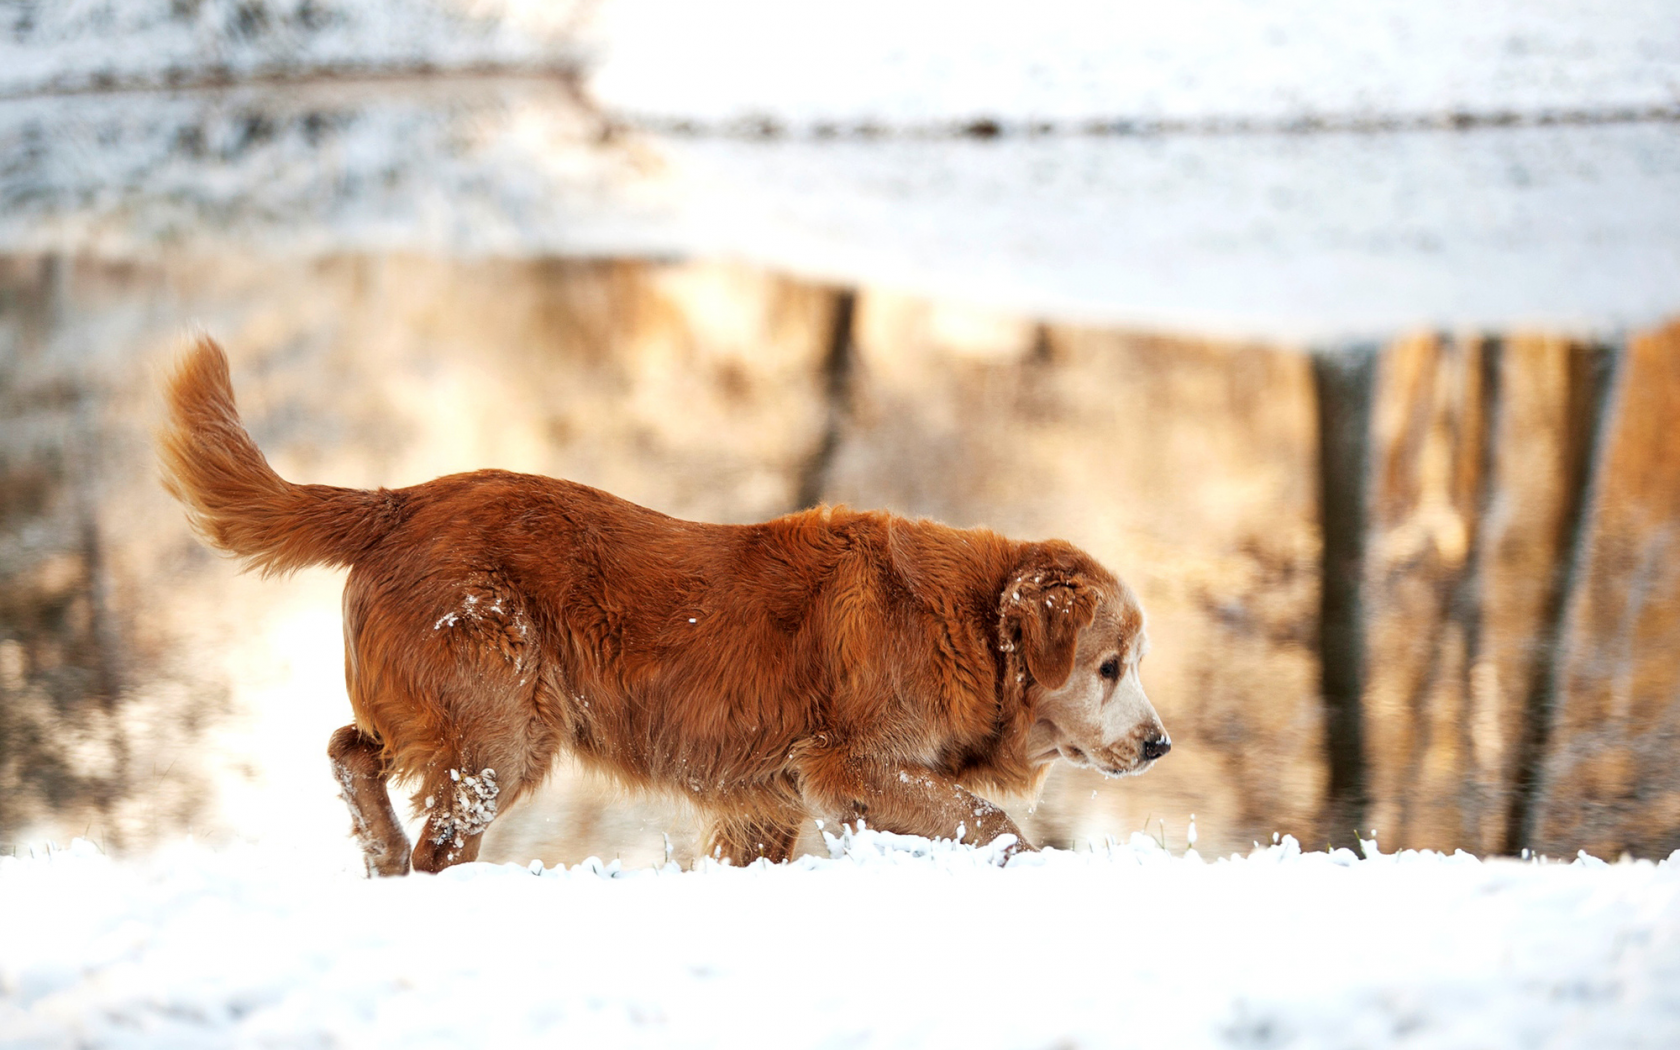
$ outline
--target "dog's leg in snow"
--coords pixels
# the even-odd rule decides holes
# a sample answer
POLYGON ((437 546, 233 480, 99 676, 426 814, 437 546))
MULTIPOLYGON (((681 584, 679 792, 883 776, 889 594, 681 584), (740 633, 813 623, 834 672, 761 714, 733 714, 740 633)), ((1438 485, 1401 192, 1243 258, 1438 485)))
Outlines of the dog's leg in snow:
POLYGON ((412 855, 413 866, 417 871, 436 872, 453 865, 477 860, 483 834, 497 814, 504 792, 495 768, 464 762, 461 766, 436 769, 427 773, 418 802, 428 817, 412 855))
POLYGON ((800 770, 802 790, 811 809, 848 823, 862 819, 870 828, 933 838, 961 837, 961 841, 980 846, 1006 834, 1016 837, 1011 851, 1033 849, 1012 819, 999 807, 967 790, 947 774, 925 768, 890 765, 833 753, 808 758, 800 770))
POLYGON ((404 875, 409 871, 409 843, 391 803, 379 744, 363 735, 353 724, 337 730, 330 740, 328 754, 352 818, 352 832, 363 852, 369 876, 404 875))
POLYGON ((705 843, 706 855, 741 866, 763 857, 774 863, 782 863, 790 858, 799 835, 804 813, 795 813, 784 819, 776 819, 762 816, 746 817, 719 815, 714 817, 705 843))

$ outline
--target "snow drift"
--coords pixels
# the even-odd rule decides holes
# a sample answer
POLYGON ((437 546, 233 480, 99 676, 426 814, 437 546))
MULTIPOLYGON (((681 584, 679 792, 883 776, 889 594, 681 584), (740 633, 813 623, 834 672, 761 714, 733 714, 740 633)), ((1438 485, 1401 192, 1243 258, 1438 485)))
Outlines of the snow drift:
POLYGON ((567 870, 472 863, 433 877, 367 882, 335 863, 255 847, 214 852, 188 844, 145 861, 113 862, 88 843, 0 862, 0 1041, 9 1046, 725 1046, 1204 1047, 1225 1046, 1662 1046, 1680 1041, 1680 854, 1661 863, 1479 861, 1468 854, 1308 852, 1291 840, 1219 860, 1172 854, 1149 839, 1016 857, 1000 869, 993 851, 869 832, 826 837, 831 854, 777 866, 630 869, 592 859, 567 870))

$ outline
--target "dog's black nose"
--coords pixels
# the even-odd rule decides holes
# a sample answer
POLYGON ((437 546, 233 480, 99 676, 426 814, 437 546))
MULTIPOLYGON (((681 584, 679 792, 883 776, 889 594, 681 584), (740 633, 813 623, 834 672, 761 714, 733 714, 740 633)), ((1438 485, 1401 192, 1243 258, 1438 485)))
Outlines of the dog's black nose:
POLYGON ((1146 740, 1142 745, 1141 750, 1142 758, 1147 761, 1158 759, 1169 751, 1172 747, 1170 740, 1164 737, 1146 740))

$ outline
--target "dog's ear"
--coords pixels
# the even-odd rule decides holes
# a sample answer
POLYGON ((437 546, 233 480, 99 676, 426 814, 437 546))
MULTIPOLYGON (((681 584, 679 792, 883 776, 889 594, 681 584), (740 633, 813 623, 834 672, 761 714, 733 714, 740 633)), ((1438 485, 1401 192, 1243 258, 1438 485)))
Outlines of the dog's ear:
POLYGON ((1016 575, 1002 594, 1000 624, 1003 647, 1020 651, 1030 674, 1047 690, 1062 687, 1072 672, 1079 633, 1093 622, 1099 599, 1098 592, 1079 574, 1065 574, 1027 568, 1016 575))

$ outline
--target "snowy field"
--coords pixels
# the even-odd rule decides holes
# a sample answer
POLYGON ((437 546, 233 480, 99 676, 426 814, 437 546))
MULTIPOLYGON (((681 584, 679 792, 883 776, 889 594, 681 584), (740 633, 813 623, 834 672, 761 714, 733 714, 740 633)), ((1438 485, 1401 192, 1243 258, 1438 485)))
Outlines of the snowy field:
POLYGON ((1302 852, 1293 840, 1224 859, 1172 854, 1141 834, 1125 845, 1016 857, 1000 869, 992 852, 869 833, 829 840, 831 859, 807 857, 783 867, 623 869, 590 861, 565 871, 472 863, 437 876, 370 882, 339 866, 260 846, 216 852, 189 844, 142 861, 113 861, 83 841, 68 850, 0 860, 0 1044, 8 1047, 441 1046, 743 1047, 958 1046, 968 1048, 1280 1046, 1319 1047, 1671 1047, 1680 1044, 1680 854, 1661 863, 1479 861, 1467 855, 1302 852))
POLYGON ((1067 0, 1024 10, 1001 2, 859 0, 844 10, 760 0, 549 0, 74 0, 24 8, 0 48, 0 250, 149 258, 159 245, 225 251, 728 257, 826 282, 888 288, 1064 321, 1330 345, 1421 329, 1542 329, 1603 334, 1650 327, 1674 315, 1680 283, 1680 4, 1672 0, 1595 4, 1582 0, 1369 0, 1329 18, 1316 0, 1193 0, 1175 5, 1067 0))

